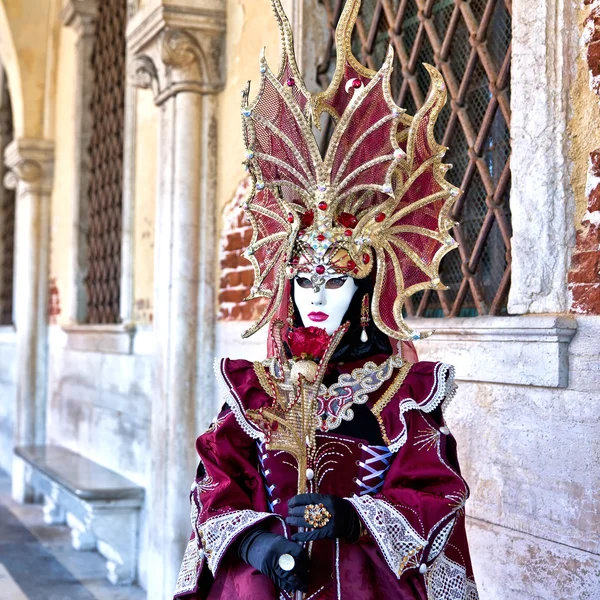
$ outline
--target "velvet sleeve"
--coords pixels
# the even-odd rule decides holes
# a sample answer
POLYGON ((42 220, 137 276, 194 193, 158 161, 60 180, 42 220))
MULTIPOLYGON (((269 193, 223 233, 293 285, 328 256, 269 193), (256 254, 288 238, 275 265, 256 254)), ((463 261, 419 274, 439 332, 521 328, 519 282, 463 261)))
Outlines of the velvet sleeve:
POLYGON ((257 458, 256 441, 247 435, 239 425, 232 410, 228 408, 215 420, 207 432, 197 439, 196 448, 201 460, 190 497, 191 507, 192 535, 185 554, 175 597, 182 598, 196 591, 204 566, 215 576, 224 557, 229 549, 243 533, 255 525, 268 519, 280 520, 282 535, 285 530, 283 520, 269 510, 267 493, 261 476, 257 469, 257 458))
POLYGON ((226 551, 240 535, 254 525, 269 518, 279 518, 269 510, 267 493, 261 476, 257 469, 258 462, 255 440, 249 437, 240 427, 231 410, 227 410, 218 418, 217 425, 199 438, 196 445, 201 461, 202 478, 198 480, 196 493, 198 500, 197 531, 211 572, 215 574, 226 551))
POLYGON ((457 518, 461 516, 468 494, 468 488, 459 471, 456 456, 455 443, 443 421, 440 405, 447 396, 453 392, 452 382, 444 374, 444 380, 436 381, 438 398, 421 404, 406 394, 391 406, 402 418, 402 441, 393 459, 380 492, 374 495, 355 496, 347 499, 352 503, 369 535, 377 544, 388 565, 399 579, 409 569, 419 569, 423 574, 443 549, 451 534, 457 518))

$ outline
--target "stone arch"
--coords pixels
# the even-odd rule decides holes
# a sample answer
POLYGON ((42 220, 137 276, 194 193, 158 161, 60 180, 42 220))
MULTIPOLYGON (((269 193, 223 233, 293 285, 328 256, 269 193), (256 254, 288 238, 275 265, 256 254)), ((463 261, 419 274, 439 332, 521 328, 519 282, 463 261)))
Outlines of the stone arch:
POLYGON ((48 109, 51 105, 47 96, 52 95, 55 72, 53 63, 56 55, 56 42, 55 29, 60 8, 58 1, 39 2, 39 0, 0 0, 0 57, 7 75, 11 96, 15 139, 30 138, 44 139, 46 131, 52 129, 51 119, 52 115, 48 109), (36 14, 36 19, 31 19, 32 14, 36 14))
POLYGON ((11 102, 13 117, 13 126, 17 136, 21 134, 25 129, 24 124, 24 102, 21 72, 16 49, 15 43, 8 18, 4 0, 0 0, 0 61, 4 69, 8 83, 9 92, 11 97, 11 102))

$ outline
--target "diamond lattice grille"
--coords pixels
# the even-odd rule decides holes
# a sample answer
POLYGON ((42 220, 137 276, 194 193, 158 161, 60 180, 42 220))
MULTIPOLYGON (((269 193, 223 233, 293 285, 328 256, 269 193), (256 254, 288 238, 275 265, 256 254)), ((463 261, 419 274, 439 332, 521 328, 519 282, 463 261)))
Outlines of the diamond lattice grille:
MULTIPOLYGON (((452 232, 461 245, 459 251, 451 253, 442 262, 442 281, 451 289, 440 292, 427 290, 416 295, 407 304, 408 314, 415 316, 455 316, 498 315, 505 311, 511 276, 510 239, 512 234, 509 204, 510 188, 510 117, 511 0, 363 0, 353 42, 355 56, 372 69, 380 69, 388 46, 392 42, 396 52, 393 81, 393 88, 397 103, 414 115, 426 97, 429 81, 422 62, 433 64, 442 72, 449 90, 449 101, 437 124, 437 137, 450 149, 446 158, 453 166, 447 178, 465 192, 455 206, 453 217, 459 224, 452 232)), ((324 0, 331 32, 326 60, 318 68, 319 81, 324 88, 328 84, 335 66, 334 30, 343 7, 343 0, 324 0)))
POLYGON ((0 284, 0 325, 11 325, 13 321, 13 306, 14 242, 15 208, 15 194, 13 190, 3 190, 0 220, 2 224, 1 231, 2 238, 0 247, 2 248, 0 270, 2 280, 0 284))
MULTIPOLYGON (((15 216, 15 190, 10 190, 3 186, 0 196, 0 325, 11 325, 13 321, 13 300, 14 266, 15 216)), ((3 154, 6 147, 13 137, 13 128, 11 102, 5 80, 4 96, 2 100, 2 107, 0 111, 0 136, 2 140, 2 146, 0 150, 3 154)))
POLYGON ((86 281, 88 294, 88 322, 96 324, 117 323, 119 319, 121 264, 122 208, 123 150, 124 109, 126 76, 126 30, 127 0, 105 0, 99 3, 92 63, 94 75, 94 86, 91 108, 93 125, 89 150, 91 167, 89 194, 90 225, 88 234, 89 256, 89 269, 86 281))

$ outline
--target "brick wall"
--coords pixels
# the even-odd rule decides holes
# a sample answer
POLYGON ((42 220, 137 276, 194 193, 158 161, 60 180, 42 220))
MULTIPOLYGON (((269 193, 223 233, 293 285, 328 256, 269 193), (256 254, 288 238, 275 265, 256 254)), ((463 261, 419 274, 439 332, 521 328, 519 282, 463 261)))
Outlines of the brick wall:
POLYGON ((241 255, 251 241, 252 229, 241 207, 250 190, 250 179, 244 179, 240 184, 233 199, 225 207, 223 213, 223 226, 220 239, 220 264, 221 270, 219 294, 219 319, 229 321, 252 321, 258 319, 265 305, 263 299, 250 302, 242 302, 248 295, 253 284, 254 272, 250 262, 241 255))
MULTIPOLYGON (((587 193, 587 212, 577 233, 577 238, 569 280, 569 286, 572 294, 574 312, 585 314, 600 314, 600 148, 590 154, 587 193)), ((585 25, 584 42, 586 47, 587 61, 590 72, 590 87, 600 97, 600 0, 584 0, 584 4, 593 6, 585 25)), ((599 126, 597 122, 590 126, 599 126)))

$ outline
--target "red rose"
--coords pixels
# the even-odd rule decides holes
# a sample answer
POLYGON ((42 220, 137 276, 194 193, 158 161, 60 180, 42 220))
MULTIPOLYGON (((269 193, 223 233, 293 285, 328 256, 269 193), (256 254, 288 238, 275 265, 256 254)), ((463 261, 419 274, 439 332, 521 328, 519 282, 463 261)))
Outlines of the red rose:
POLYGON ((294 357, 307 358, 317 360, 321 359, 325 354, 332 340, 325 330, 320 328, 319 327, 299 327, 293 330, 287 331, 286 341, 294 357))
POLYGON ((342 212, 338 217, 337 220, 342 226, 350 229, 354 229, 358 223, 358 219, 352 214, 346 212, 342 212))

